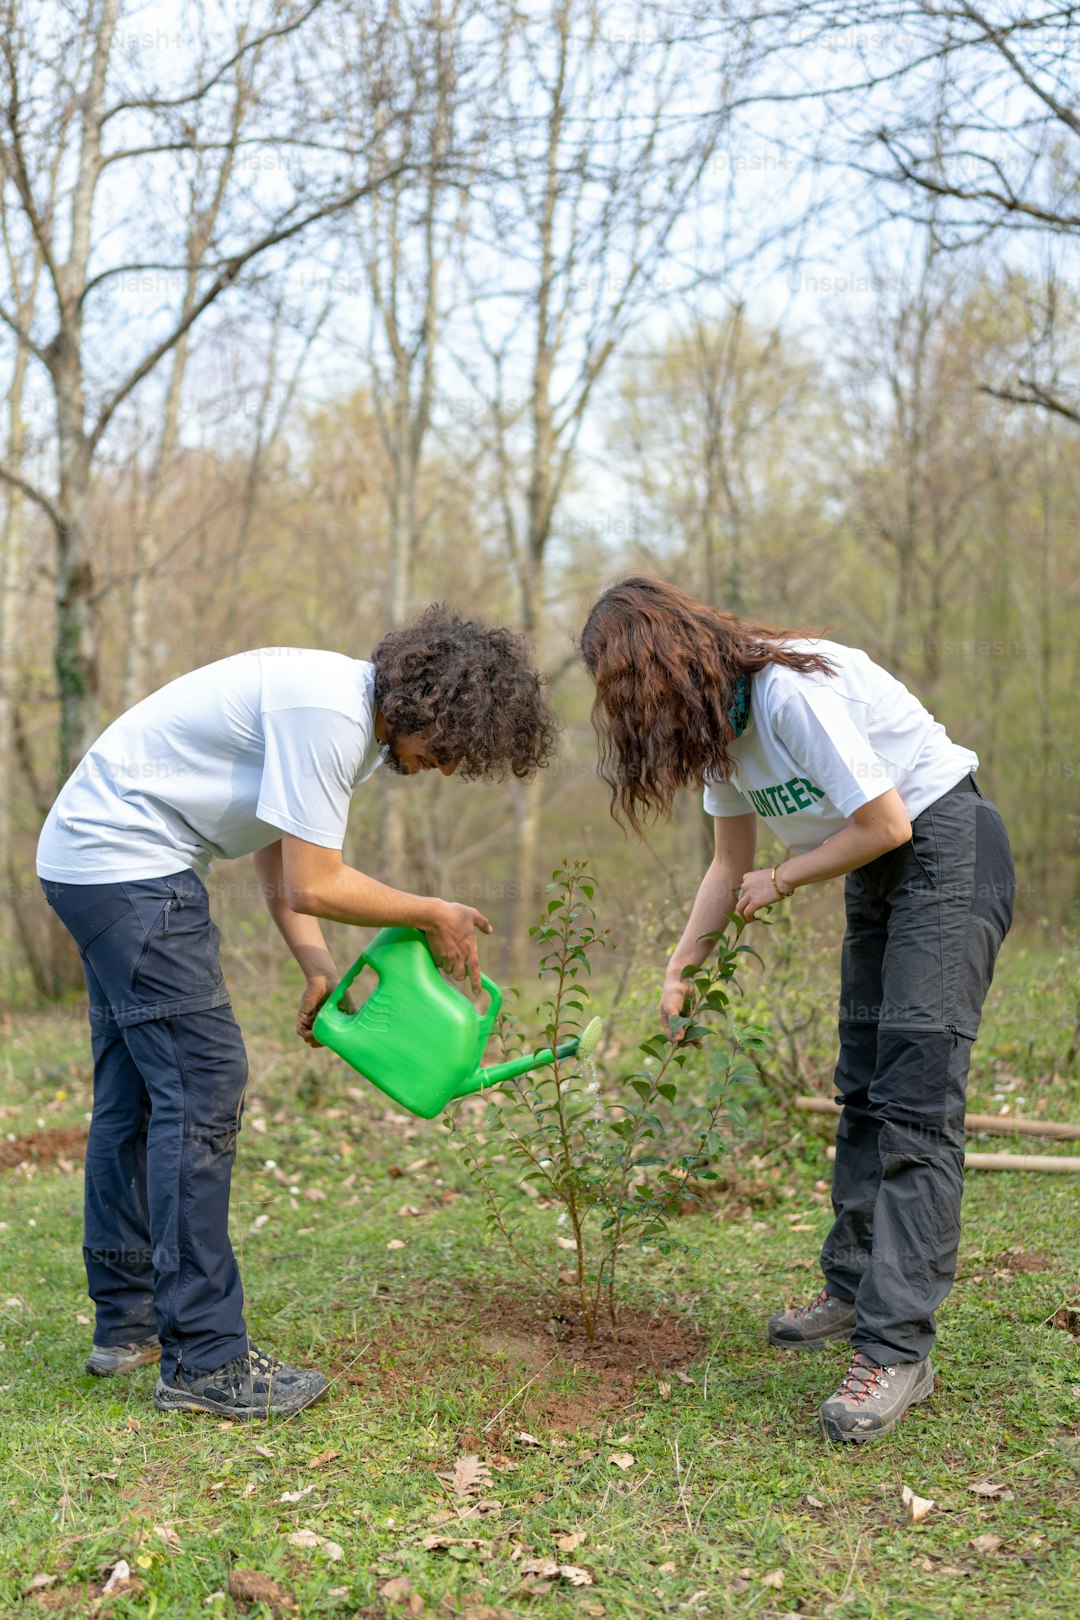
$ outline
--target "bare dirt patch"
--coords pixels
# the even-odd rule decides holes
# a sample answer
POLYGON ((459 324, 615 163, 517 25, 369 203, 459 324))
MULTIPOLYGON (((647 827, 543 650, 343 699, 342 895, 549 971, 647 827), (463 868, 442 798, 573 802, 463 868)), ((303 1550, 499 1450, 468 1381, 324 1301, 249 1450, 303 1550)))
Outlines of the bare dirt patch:
POLYGON ((1051 1325, 1067 1333, 1075 1342, 1080 1343, 1080 1300, 1062 1306, 1048 1319, 1051 1325))
POLYGON ((370 1347, 357 1362, 353 1345, 341 1344, 337 1367, 345 1382, 378 1389, 382 1397, 409 1399, 419 1384, 490 1383, 494 1372, 506 1390, 493 1409, 497 1412, 503 1399, 513 1403, 506 1418, 487 1428, 485 1439, 489 1446, 506 1430, 528 1428, 531 1423, 562 1432, 586 1429, 630 1404, 642 1379, 665 1380, 694 1360, 703 1350, 703 1337, 692 1321, 669 1314, 627 1309, 614 1332, 604 1323, 591 1343, 574 1308, 561 1300, 525 1301, 509 1296, 479 1297, 468 1287, 455 1292, 455 1307, 434 1322, 428 1317, 413 1321, 397 1313, 373 1331, 370 1347))
POLYGON ((73 1161, 85 1159, 87 1134, 84 1128, 73 1127, 38 1131, 9 1139, 0 1139, 0 1171, 13 1169, 23 1164, 46 1165, 65 1159, 73 1161))
POLYGON ((265 1575, 252 1569, 239 1568, 231 1570, 228 1580, 229 1596, 245 1610, 250 1606, 265 1604, 275 1620, 280 1620, 284 1616, 295 1614, 297 1609, 296 1600, 288 1590, 265 1575))
POLYGON ((1026 1250, 1021 1248, 1011 1248, 1002 1251, 993 1257, 992 1265, 995 1270, 1020 1274, 1034 1274, 1051 1269, 1053 1263, 1047 1255, 1039 1251, 1026 1250))

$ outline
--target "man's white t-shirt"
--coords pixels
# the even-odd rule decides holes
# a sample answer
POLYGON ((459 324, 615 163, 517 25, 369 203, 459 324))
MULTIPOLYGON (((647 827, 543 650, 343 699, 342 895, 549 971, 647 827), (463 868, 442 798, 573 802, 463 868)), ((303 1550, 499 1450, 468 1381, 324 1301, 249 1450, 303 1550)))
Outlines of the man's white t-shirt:
POLYGON ((826 640, 795 640, 785 645, 798 652, 819 652, 831 662, 836 674, 803 673, 772 664, 751 679, 750 716, 744 733, 730 746, 736 769, 728 782, 706 782, 703 803, 710 816, 727 817, 757 812, 795 854, 814 849, 847 824, 855 810, 895 787, 912 819, 978 767, 978 755, 952 742, 943 728, 901 682, 871 660, 866 653, 826 640))
POLYGON ((135 880, 168 875, 189 867, 204 877, 213 857, 234 858, 271 844, 285 831, 323 848, 342 848, 352 791, 385 759, 386 751, 374 737, 374 665, 336 653, 312 649, 267 648, 232 656, 186 674, 142 700, 106 729, 65 784, 48 816, 38 844, 37 871, 41 878, 76 884, 135 880))

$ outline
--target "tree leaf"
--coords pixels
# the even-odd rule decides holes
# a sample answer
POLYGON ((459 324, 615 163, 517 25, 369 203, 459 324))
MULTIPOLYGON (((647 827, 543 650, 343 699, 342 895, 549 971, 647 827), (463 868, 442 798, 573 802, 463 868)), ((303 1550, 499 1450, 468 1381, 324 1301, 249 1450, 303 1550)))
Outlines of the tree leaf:
POLYGON ((903 1485, 901 1492, 902 1501, 908 1507, 910 1522, 917 1523, 922 1521, 936 1505, 933 1499, 924 1498, 918 1495, 907 1485, 903 1485))
POLYGON ((490 1487, 492 1483, 490 1468, 475 1454, 466 1454, 457 1459, 452 1472, 440 1472, 437 1477, 448 1482, 456 1496, 463 1497, 473 1494, 480 1493, 490 1487))

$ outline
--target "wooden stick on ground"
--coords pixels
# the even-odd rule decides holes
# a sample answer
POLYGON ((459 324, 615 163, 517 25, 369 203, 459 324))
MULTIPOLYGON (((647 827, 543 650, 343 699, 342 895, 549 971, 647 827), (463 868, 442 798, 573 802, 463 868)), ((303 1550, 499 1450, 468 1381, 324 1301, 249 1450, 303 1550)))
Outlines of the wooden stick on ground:
MULTIPOLYGON (((1080 1173, 1080 1157, 1000 1153, 977 1153, 965 1153, 964 1169, 973 1169, 1017 1171, 1032 1171, 1048 1173, 1080 1173)), ((827 1150, 827 1157, 830 1162, 835 1161, 835 1148, 830 1146, 827 1150)))
MULTIPOLYGON (((1080 1126, 1069 1123, 1015 1118, 1007 1115, 969 1114, 965 1115, 965 1128, 970 1132, 984 1132, 1004 1135, 1021 1134, 1059 1140, 1080 1140, 1080 1126)), ((837 1117, 843 1110, 830 1099, 816 1096, 800 1096, 795 1099, 795 1108, 804 1111, 837 1117)))

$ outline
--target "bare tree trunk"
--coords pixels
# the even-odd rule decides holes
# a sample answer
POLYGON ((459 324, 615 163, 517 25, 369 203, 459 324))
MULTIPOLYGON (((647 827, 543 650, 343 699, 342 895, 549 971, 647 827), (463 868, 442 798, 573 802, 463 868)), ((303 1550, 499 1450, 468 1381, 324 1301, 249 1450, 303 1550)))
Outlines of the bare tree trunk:
POLYGON ((150 473, 144 507, 138 521, 133 561, 133 575, 128 624, 128 641, 123 693, 124 708, 129 708, 145 695, 150 686, 152 656, 149 642, 150 608, 156 582, 155 568, 159 558, 162 512, 178 439, 179 411, 188 352, 188 341, 186 333, 174 350, 164 405, 161 430, 150 473))
MULTIPOLYGON (((0 562, 0 775, 8 787, 0 796, 0 874, 8 874, 11 861, 11 847, 14 720, 19 666, 23 562, 24 495, 22 489, 8 486, 2 533, 2 558, 0 562)), ((7 397, 9 423, 7 461, 17 473, 21 473, 25 440, 25 426, 22 413, 27 364, 26 351, 20 347, 16 352, 12 377, 7 397)))

